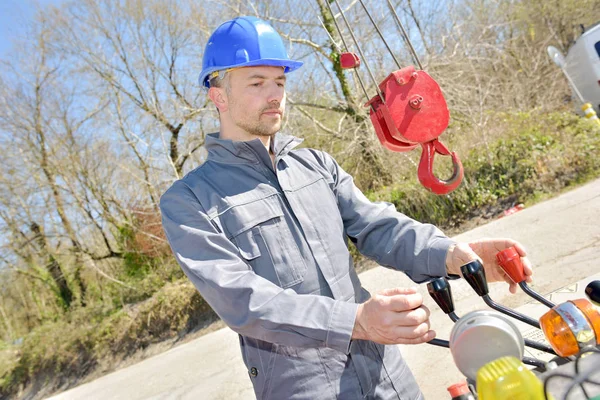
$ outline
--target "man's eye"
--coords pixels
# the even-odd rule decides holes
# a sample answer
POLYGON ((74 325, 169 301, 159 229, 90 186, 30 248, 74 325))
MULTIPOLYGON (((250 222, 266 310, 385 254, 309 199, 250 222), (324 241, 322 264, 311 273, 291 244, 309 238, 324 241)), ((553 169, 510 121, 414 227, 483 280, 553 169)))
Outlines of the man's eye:
POLYGON ((251 86, 255 86, 256 87, 261 86, 262 83, 260 82, 255 83, 251 84, 251 86))
POLYGON ((278 83, 278 86, 280 87, 284 87, 286 86, 282 83, 278 83))

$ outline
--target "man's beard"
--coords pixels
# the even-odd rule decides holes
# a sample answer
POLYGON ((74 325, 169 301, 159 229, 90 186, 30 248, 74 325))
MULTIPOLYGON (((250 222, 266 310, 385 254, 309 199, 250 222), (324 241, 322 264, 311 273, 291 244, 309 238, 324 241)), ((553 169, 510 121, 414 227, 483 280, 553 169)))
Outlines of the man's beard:
POLYGON ((271 137, 275 135, 280 129, 281 123, 275 125, 263 123, 259 121, 255 123, 250 123, 247 121, 240 121, 236 124, 250 134, 257 136, 264 136, 271 137))
MULTIPOLYGON (((259 114, 258 120, 252 121, 245 119, 239 119, 236 123, 237 126, 243 129, 248 133, 252 135, 259 136, 273 137, 280 129, 282 122, 283 117, 283 113, 281 114, 279 122, 274 124, 272 123, 267 123, 260 120, 264 112, 270 110, 279 110, 280 105, 278 104, 274 106, 267 107, 261 110, 259 114)), ((265 116, 268 118, 270 116, 265 116)))

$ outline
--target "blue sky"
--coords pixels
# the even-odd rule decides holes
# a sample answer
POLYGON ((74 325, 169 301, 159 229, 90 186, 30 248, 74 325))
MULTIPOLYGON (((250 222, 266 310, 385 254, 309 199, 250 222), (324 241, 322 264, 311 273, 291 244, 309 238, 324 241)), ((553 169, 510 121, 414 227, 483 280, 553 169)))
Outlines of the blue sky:
POLYGON ((13 38, 23 34, 23 26, 28 22, 32 20, 37 5, 44 7, 49 4, 59 4, 65 0, 0 0, 0 58, 3 58, 13 48, 11 43, 13 38))

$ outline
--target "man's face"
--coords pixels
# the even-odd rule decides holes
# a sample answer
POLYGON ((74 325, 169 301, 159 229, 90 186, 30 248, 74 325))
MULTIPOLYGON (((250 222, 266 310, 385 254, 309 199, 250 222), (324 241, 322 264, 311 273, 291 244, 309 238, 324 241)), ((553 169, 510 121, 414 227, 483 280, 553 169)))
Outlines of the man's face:
POLYGON ((286 78, 282 67, 258 66, 260 67, 248 67, 235 69, 229 72, 228 80, 224 86, 227 108, 226 117, 235 125, 250 134, 258 136, 272 136, 280 130, 285 109, 285 84, 286 78))

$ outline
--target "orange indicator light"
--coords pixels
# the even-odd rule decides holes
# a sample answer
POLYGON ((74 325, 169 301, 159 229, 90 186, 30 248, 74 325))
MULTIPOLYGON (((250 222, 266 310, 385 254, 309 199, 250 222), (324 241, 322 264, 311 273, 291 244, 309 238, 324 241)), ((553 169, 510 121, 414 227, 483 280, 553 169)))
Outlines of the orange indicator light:
POLYGON ((557 354, 563 357, 574 355, 586 347, 600 344, 600 314, 588 300, 584 299, 578 299, 560 304, 556 306, 541 317, 540 322, 541 327, 547 339, 557 354))

